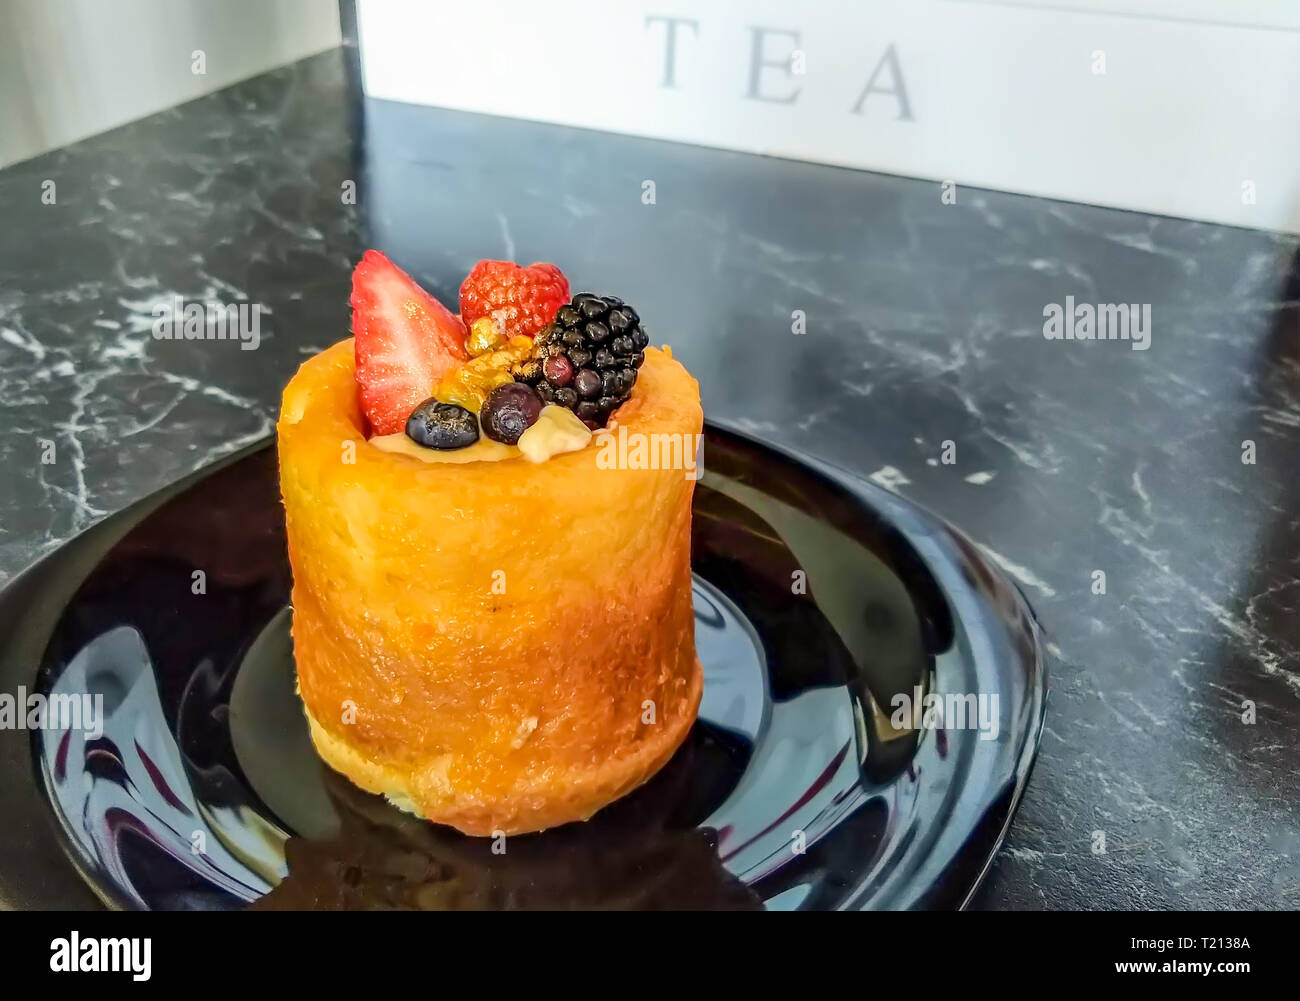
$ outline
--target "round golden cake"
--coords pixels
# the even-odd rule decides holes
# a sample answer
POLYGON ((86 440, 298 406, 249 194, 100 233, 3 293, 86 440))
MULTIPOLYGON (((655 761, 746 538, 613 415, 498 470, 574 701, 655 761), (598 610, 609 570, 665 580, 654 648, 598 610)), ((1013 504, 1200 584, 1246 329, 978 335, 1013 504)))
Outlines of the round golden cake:
MULTIPOLYGON (((436 822, 476 835, 537 831, 587 817, 652 777, 684 740, 698 711, 703 675, 695 652, 690 563, 692 479, 680 468, 611 468, 600 432, 586 448, 535 463, 516 456, 499 461, 427 462, 368 443, 354 379, 354 342, 348 338, 305 362, 285 389, 277 428, 281 486, 293 576, 293 639, 299 686, 315 747, 325 761, 358 785, 436 822)), ((697 382, 668 353, 649 348, 630 398, 615 414, 617 426, 634 435, 700 435, 703 420, 697 382)))

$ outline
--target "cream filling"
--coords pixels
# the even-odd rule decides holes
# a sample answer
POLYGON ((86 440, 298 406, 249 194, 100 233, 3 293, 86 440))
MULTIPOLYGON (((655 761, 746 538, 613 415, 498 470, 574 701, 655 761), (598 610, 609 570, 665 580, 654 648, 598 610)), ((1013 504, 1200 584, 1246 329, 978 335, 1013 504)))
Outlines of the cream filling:
POLYGON ((482 436, 472 445, 460 449, 442 450, 425 447, 416 443, 402 432, 372 437, 368 442, 383 451, 405 455, 429 463, 466 463, 480 461, 498 461, 518 457, 521 453, 517 447, 505 445, 482 436))

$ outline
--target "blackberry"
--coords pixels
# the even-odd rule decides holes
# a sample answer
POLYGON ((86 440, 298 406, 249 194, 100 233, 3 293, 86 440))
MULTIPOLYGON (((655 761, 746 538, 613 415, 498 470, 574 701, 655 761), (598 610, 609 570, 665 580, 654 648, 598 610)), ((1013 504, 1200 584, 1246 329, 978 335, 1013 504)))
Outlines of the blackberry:
POLYGON ((533 356, 512 368, 514 378, 533 386, 543 401, 569 407, 592 429, 606 426, 611 413, 629 399, 649 341, 636 311, 616 297, 581 293, 557 311, 554 321, 535 336, 533 356))

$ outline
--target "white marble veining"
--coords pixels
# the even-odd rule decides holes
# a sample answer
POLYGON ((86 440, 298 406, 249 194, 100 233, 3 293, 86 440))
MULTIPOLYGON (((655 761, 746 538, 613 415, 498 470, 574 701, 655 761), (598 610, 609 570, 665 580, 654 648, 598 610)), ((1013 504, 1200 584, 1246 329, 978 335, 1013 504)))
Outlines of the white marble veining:
POLYGON ((944 206, 938 184, 399 105, 369 104, 361 131, 334 52, 0 172, 0 414, 1 579, 98 519, 272 430, 280 387, 305 356, 347 334, 349 269, 365 245, 378 245, 447 299, 478 257, 556 260, 579 286, 624 296, 700 378, 707 412, 742 429, 853 468, 958 524, 1030 597, 1055 653, 1047 730, 1031 784, 979 906, 1296 907, 1300 902, 1300 615, 1300 269, 1295 238, 970 190, 944 206), (268 310, 258 351, 227 342, 155 340, 152 309, 172 296, 258 302, 268 310), (1069 294, 1085 302, 1151 304, 1152 347, 1045 340, 1042 308, 1069 294), (57 181, 57 204, 41 203, 42 180, 57 181), (642 179, 656 180, 657 203, 641 203, 642 179), (355 206, 339 198, 345 180, 359 185, 355 206), (55 461, 42 464, 43 441, 54 442, 55 461), (1243 441, 1255 443, 1254 464, 1243 463, 1243 441))

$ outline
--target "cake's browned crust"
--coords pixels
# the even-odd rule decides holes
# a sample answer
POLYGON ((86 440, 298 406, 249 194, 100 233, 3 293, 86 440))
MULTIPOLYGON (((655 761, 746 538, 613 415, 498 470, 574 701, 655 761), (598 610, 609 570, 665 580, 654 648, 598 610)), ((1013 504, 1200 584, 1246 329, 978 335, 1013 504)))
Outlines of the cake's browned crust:
MULTIPOLYGON (((431 819, 477 835, 534 831, 585 818, 654 775, 685 738, 698 710, 703 678, 694 650, 690 568, 690 512, 694 482, 680 469, 603 469, 597 444, 535 465, 522 459, 454 465, 432 464, 378 450, 366 442, 353 379, 353 349, 349 339, 306 362, 286 389, 278 428, 281 478, 293 572, 294 639, 299 681, 315 744, 325 761, 365 789, 387 794, 431 819)), ((678 363, 651 349, 630 400, 616 416, 630 434, 697 434, 703 429, 697 384, 678 363)))

